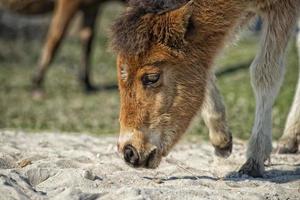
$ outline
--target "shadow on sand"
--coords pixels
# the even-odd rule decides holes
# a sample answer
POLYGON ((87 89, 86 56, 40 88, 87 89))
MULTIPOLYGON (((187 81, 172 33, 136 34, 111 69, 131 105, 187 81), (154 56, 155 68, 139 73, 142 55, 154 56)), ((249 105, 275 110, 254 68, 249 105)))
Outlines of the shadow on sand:
POLYGON ((210 176, 171 176, 167 178, 156 177, 152 177, 146 176, 142 178, 150 180, 154 181, 157 180, 163 182, 178 180, 202 180, 207 179, 205 180, 220 181, 220 180, 227 181, 240 182, 248 180, 258 181, 265 182, 271 182, 279 184, 292 182, 295 181, 300 180, 300 164, 295 164, 297 165, 290 165, 292 166, 296 166, 297 168, 293 170, 278 170, 276 169, 266 170, 265 174, 263 178, 255 178, 245 175, 241 175, 237 172, 231 172, 228 174, 223 178, 216 177, 210 176))

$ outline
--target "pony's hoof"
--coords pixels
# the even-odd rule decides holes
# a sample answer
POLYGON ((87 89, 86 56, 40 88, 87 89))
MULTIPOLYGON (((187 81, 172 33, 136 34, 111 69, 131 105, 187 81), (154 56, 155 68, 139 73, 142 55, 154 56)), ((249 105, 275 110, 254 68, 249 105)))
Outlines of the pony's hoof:
POLYGON ((298 152, 298 144, 297 139, 290 139, 288 140, 281 140, 278 144, 278 148, 277 146, 276 152, 280 154, 294 154, 298 152))
POLYGON ((261 177, 263 177, 263 175, 264 167, 259 165, 255 160, 250 158, 250 159, 247 160, 245 164, 241 167, 238 173, 241 175, 247 174, 246 175, 256 178, 261 177))
POLYGON ((31 93, 31 95, 32 99, 36 101, 40 101, 44 99, 45 97, 45 92, 43 90, 39 89, 34 89, 31 93))
POLYGON ((230 136, 230 140, 229 141, 226 145, 222 147, 214 146, 215 151, 215 155, 217 155, 219 157, 226 158, 230 156, 232 152, 233 143, 232 142, 232 136, 230 136))

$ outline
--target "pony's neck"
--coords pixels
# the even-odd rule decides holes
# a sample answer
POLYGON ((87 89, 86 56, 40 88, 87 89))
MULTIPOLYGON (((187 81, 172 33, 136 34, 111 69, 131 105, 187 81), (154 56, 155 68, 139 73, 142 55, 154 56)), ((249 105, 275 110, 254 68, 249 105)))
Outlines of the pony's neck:
POLYGON ((199 61, 206 67, 211 67, 214 59, 217 55, 219 51, 223 48, 225 42, 234 31, 238 25, 242 18, 245 13, 245 6, 241 0, 194 0, 194 7, 192 20, 194 25, 195 32, 193 39, 193 46, 195 46, 198 55, 200 56, 199 61))

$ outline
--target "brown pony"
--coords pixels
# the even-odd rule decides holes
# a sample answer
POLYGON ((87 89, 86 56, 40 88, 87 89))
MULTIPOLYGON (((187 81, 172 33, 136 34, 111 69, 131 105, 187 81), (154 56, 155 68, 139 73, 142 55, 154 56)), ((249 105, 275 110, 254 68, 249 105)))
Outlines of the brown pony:
MULTIPOLYGON (((10 10, 17 13, 30 15, 47 13, 54 10, 54 12, 52 20, 40 59, 38 66, 33 77, 33 97, 41 97, 43 94, 43 90, 42 86, 46 72, 55 55, 60 44, 68 28, 70 22, 77 12, 81 12, 83 16, 80 32, 80 36, 82 45, 82 56, 79 77, 86 91, 93 91, 97 88, 92 85, 90 77, 90 57, 93 39, 94 38, 96 18, 100 8, 104 3, 112 0, 0 0, 0 7, 10 10)), ((125 0, 118 0, 121 1, 125 0)))
MULTIPOLYGON (((232 148, 232 138, 226 120, 224 104, 214 81, 215 77, 212 69, 215 59, 225 44, 242 24, 248 22, 250 18, 256 14, 261 16, 264 25, 261 42, 261 47, 251 66, 251 79, 257 101, 255 120, 247 152, 247 160, 240 170, 240 174, 247 174, 255 177, 262 176, 264 172, 264 161, 268 159, 272 150, 271 131, 271 116, 272 106, 277 95, 282 82, 285 69, 284 64, 284 53, 289 39, 295 27, 300 7, 300 0, 196 0, 192 1, 184 0, 146 0, 142 1, 132 0, 129 7, 122 17, 118 19, 113 27, 112 46, 118 55, 117 63, 121 105, 120 112, 120 135, 118 145, 119 151, 123 153, 126 163, 134 167, 157 168, 163 156, 167 155, 187 129, 191 121, 200 109, 205 122, 209 129, 210 140, 214 147, 217 155, 225 157, 230 155, 232 148)), ((295 102, 286 125, 285 133, 281 141, 280 152, 296 152, 298 148, 298 138, 300 134, 300 121, 299 116, 300 104, 295 102)), ((299 99, 300 92, 299 88, 295 99, 299 99)))

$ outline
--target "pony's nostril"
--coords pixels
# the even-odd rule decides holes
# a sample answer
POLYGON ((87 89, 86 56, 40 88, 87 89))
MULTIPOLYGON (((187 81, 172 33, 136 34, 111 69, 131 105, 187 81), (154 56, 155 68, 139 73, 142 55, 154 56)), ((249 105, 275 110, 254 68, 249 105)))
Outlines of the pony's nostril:
POLYGON ((124 160, 128 163, 134 166, 137 166, 139 162, 139 156, 135 148, 131 145, 126 145, 124 149, 124 160))
POLYGON ((124 153, 124 157, 127 162, 130 162, 131 159, 134 155, 133 150, 129 147, 125 147, 124 153))

